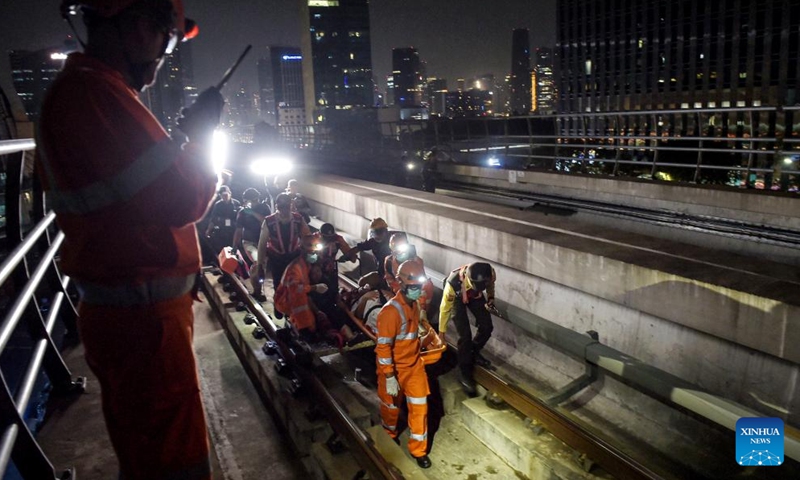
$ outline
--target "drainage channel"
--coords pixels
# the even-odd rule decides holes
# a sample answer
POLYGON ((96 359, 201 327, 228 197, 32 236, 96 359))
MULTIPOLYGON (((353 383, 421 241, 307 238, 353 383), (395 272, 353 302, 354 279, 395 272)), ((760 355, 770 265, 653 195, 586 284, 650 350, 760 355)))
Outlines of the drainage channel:
MULTIPOLYGON (((371 348, 342 354, 335 352, 315 353, 293 340, 290 329, 280 320, 275 319, 251 297, 239 279, 216 274, 208 268, 203 275, 203 286, 246 367, 257 382, 277 417, 283 424, 310 475, 319 479, 355 478, 391 479, 408 478, 514 478, 627 479, 680 478, 680 474, 644 465, 573 420, 535 398, 492 370, 478 369, 476 373, 480 394, 477 398, 467 398, 447 364, 453 359, 448 356, 428 370, 431 387, 429 418, 429 432, 433 468, 421 470, 405 450, 390 440, 380 427, 371 348), (354 364, 361 374, 354 374, 354 364)), ((353 281, 343 276, 341 286, 353 288, 353 281)))

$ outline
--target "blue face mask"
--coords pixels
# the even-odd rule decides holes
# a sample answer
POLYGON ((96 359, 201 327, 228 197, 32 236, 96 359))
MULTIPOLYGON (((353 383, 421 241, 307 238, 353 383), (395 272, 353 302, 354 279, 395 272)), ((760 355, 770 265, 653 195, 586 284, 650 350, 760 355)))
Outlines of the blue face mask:
POLYGON ((318 260, 318 254, 316 253, 305 254, 305 258, 308 263, 313 264, 317 262, 318 260))
POLYGON ((404 294, 409 300, 416 301, 420 297, 422 293, 422 289, 420 285, 413 286, 406 286, 404 290, 404 294))

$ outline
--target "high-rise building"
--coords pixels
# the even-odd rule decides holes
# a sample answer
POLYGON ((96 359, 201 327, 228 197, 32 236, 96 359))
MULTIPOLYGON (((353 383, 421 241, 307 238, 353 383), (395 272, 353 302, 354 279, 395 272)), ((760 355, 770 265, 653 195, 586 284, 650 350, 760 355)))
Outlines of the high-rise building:
POLYGON ((394 75, 387 75, 386 79, 387 89, 385 98, 386 100, 386 105, 395 105, 395 99, 394 95, 395 89, 394 75))
POLYGON ((394 104, 404 107, 420 105, 422 100, 422 92, 421 88, 422 80, 422 75, 420 69, 420 60, 419 55, 416 49, 412 47, 405 48, 394 48, 392 52, 392 60, 394 84, 394 104))
POLYGON ((142 98, 162 125, 171 133, 176 127, 178 118, 183 107, 187 106, 188 102, 193 101, 192 94, 196 95, 196 91, 191 84, 187 92, 187 82, 193 82, 193 74, 187 70, 183 60, 188 59, 188 65, 191 65, 191 52, 183 49, 189 44, 180 44, 171 54, 164 56, 164 62, 153 85, 146 90, 142 98))
POLYGON ((512 35, 512 56, 510 94, 510 106, 512 115, 527 115, 531 109, 531 94, 530 59, 530 50, 529 29, 514 29, 512 35))
POLYGON ((229 107, 227 123, 228 127, 240 127, 254 125, 257 119, 256 112, 256 98, 252 93, 248 92, 246 84, 243 82, 240 87, 229 100, 228 109, 229 107))
POLYGON ((52 48, 35 51, 13 50, 9 52, 13 85, 19 98, 30 121, 37 122, 45 92, 60 70, 66 57, 65 48, 52 48))
POLYGON ((369 0, 299 0, 307 4, 309 15, 310 52, 303 51, 303 55, 311 55, 313 67, 314 101, 317 108, 349 109, 355 107, 371 106, 373 102, 373 91, 370 37, 369 0))
MULTIPOLYGON (((278 110, 282 108, 304 109, 302 65, 302 58, 299 47, 268 46, 265 57, 258 60, 258 75, 260 95, 260 107, 262 119, 273 125, 280 123, 278 110)), ((296 118, 298 114, 294 113, 290 118, 296 118)))
POLYGON ((467 91, 452 91, 447 93, 446 98, 446 110, 445 115, 450 118, 454 118, 465 117, 469 118, 486 116, 490 113, 487 110, 487 105, 491 105, 491 97, 488 91, 484 91, 473 89, 467 91))
POLYGON ((573 112, 774 106, 795 105, 799 102, 800 79, 797 60, 800 50, 800 3, 777 0, 749 1, 736 0, 700 1, 655 0, 643 3, 632 0, 615 1, 559 0, 557 10, 557 31, 559 112, 573 112))
POLYGON ((553 49, 540 47, 534 50, 535 66, 533 70, 532 83, 533 88, 532 97, 532 111, 539 114, 547 114, 555 112, 556 102, 556 93, 555 78, 553 66, 553 49))
POLYGON ((443 115, 446 113, 447 90, 447 79, 431 77, 426 80, 426 93, 429 109, 432 114, 443 115))

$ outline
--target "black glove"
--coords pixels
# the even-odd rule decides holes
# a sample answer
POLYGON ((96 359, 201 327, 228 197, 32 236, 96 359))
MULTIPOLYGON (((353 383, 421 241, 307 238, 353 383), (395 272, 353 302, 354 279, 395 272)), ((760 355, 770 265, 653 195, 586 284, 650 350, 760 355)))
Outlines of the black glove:
POLYGON ((219 91, 214 87, 210 87, 201 93, 192 105, 183 109, 177 123, 178 128, 186 134, 191 142, 202 142, 209 141, 214 129, 218 126, 225 101, 219 91))

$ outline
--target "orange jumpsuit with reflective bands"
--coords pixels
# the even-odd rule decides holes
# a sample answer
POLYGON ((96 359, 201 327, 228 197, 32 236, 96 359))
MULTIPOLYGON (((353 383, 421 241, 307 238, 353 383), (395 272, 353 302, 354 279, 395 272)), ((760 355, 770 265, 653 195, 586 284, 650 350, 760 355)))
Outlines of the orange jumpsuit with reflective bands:
POLYGON ((92 57, 77 52, 68 58, 65 67, 50 87, 42 108, 36 164, 45 188, 48 206, 54 210, 65 238, 61 253, 62 271, 74 278, 81 296, 78 325, 88 363, 100 382, 104 413, 109 434, 120 463, 121 476, 127 479, 181 478, 210 479, 207 434, 192 346, 193 319, 191 291, 201 263, 194 223, 203 216, 214 194, 216 178, 211 161, 192 145, 183 146, 172 139, 126 83, 121 73, 92 57))
POLYGON ((378 394, 381 402, 381 415, 383 428, 393 439, 398 435, 397 424, 399 413, 399 406, 405 397, 408 408, 408 423, 410 431, 408 449, 412 456, 419 457, 427 455, 427 397, 430 393, 423 361, 420 357, 420 343, 418 337, 418 329, 420 318, 420 310, 416 301, 408 305, 402 293, 397 293, 381 310, 377 317, 378 337, 375 350, 377 359, 378 394), (386 393, 386 375, 396 374, 400 387, 400 392, 395 398, 386 393))
MULTIPOLYGON (((384 278, 388 286, 393 293, 397 293, 401 287, 400 283, 396 278, 396 273, 401 263, 397 259, 395 254, 391 254, 385 258, 384 272, 385 270, 384 278)), ((422 293, 418 300, 420 307, 423 312, 427 311, 429 305, 434 293, 434 289, 432 280, 429 279, 423 284, 422 293)), ((415 256, 411 261, 417 263, 424 271, 424 262, 421 257, 415 256)))
POLYGON ((276 305, 281 312, 288 315, 291 322, 297 330, 308 329, 312 332, 316 331, 316 320, 315 315, 310 306, 308 294, 311 290, 311 282, 309 276, 310 266, 301 253, 301 256, 293 260, 284 271, 279 287, 280 293, 276 293, 276 305))

